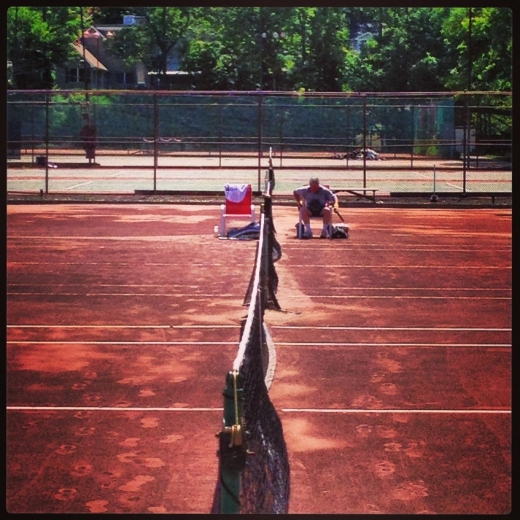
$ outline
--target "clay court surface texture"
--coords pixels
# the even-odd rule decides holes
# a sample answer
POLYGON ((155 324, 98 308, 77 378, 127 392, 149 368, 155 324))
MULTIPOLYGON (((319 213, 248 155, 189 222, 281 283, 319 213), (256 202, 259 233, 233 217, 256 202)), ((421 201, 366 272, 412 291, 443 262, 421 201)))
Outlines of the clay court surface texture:
MULTIPOLYGON (((283 257, 275 264, 279 279, 277 297, 282 310, 267 310, 264 317, 276 347, 276 368, 269 394, 282 422, 289 455, 291 491, 289 513, 368 514, 504 514, 511 511, 511 363, 512 217, 510 208, 387 208, 377 205, 341 210, 351 228, 349 240, 295 239, 296 208, 273 205, 274 222, 283 257)), ((217 477, 216 434, 222 427, 223 389, 238 348, 241 321, 248 311, 243 302, 254 263, 256 241, 220 240, 212 235, 221 210, 218 205, 148 204, 12 204, 7 206, 7 461, 6 508, 9 513, 210 513, 217 477)))

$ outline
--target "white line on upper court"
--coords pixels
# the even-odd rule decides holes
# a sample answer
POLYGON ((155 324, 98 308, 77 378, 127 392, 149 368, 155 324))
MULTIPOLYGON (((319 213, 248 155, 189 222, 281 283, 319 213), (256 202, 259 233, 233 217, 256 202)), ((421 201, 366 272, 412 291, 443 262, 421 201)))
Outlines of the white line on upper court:
POLYGON ((150 412, 165 411, 194 411, 198 412, 205 411, 217 411, 222 412, 224 408, 196 407, 73 407, 65 406, 61 407, 57 406, 7 406, 5 409, 15 411, 40 411, 119 411, 117 412, 125 411, 132 412, 141 411, 145 412, 152 411, 150 412))
POLYGON ((200 329, 198 328, 205 329, 234 328, 239 328, 239 325, 176 325, 107 325, 59 325, 37 324, 22 324, 18 325, 7 325, 8 328, 80 328, 92 329, 90 328, 109 329, 170 329, 168 328, 177 329, 193 329, 191 328, 200 329))
MULTIPOLYGON (((434 290, 439 291, 458 292, 462 291, 467 292, 483 292, 512 291, 511 287, 495 287, 491 288, 473 287, 443 287, 437 285, 433 287, 372 287, 368 286, 364 287, 356 287, 336 285, 326 289, 329 290, 368 291, 429 291, 434 290)), ((82 283, 23 283, 11 282, 8 285, 12 287, 78 287, 93 286, 82 283)), ((165 287, 165 284, 110 284, 98 283, 93 287, 152 287, 165 287)), ((168 286, 186 288, 187 284, 177 284, 173 283, 168 286)))
MULTIPOLYGON (((76 236, 66 237, 62 236, 50 237, 8 236, 7 240, 27 239, 32 241, 39 239, 43 240, 47 242, 51 239, 103 240, 122 240, 151 241, 155 239, 162 241, 166 239, 170 239, 176 235, 158 236, 134 236, 125 237, 114 237, 110 236, 102 237, 74 237, 76 236)), ((364 252, 371 251, 392 251, 396 248, 386 247, 371 247, 365 244, 360 244, 358 248, 356 245, 344 245, 341 250, 350 251, 355 251, 362 247, 364 252)), ((409 252, 433 252, 446 251, 440 245, 434 248, 430 246, 420 247, 408 247, 400 243, 400 251, 409 252)), ((448 251, 451 253, 469 253, 490 252, 490 248, 453 248, 449 247, 448 251)), ((292 251, 297 250, 308 250, 308 246, 304 246, 289 244, 282 246, 292 251)), ((493 248, 493 253, 511 253, 511 247, 502 247, 500 248, 493 248)), ((25 245, 17 245, 12 247, 22 248, 23 247, 33 247, 32 243, 25 245)), ((36 264, 40 262, 26 262, 22 261, 12 263, 29 264, 36 264)), ((409 236, 404 234, 398 236, 409 236)), ((208 266, 214 264, 204 264, 208 266)))
POLYGON ((399 413, 412 414, 416 413, 435 414, 511 414, 511 410, 477 410, 431 409, 325 409, 303 408, 299 409, 295 408, 282 408, 282 412, 291 413, 377 413, 399 413))
MULTIPOLYGON (((435 348, 437 347, 466 348, 511 348, 511 343, 406 343, 402 342, 394 343, 376 342, 372 343, 366 342, 276 342, 276 346, 311 347, 410 347, 416 348, 423 347, 435 348)), ((158 345, 162 346, 193 345, 197 346, 218 345, 236 345, 235 341, 100 341, 84 341, 76 340, 72 341, 62 340, 8 340, 5 344, 13 344, 64 345, 158 345)))
POLYGON ((469 332, 477 331, 504 332, 508 332, 512 330, 511 328, 477 328, 441 327, 365 327, 343 326, 304 326, 300 325, 296 326, 273 325, 268 328, 277 329, 297 329, 338 330, 349 330, 394 331, 443 331, 456 332, 460 331, 469 332))
POLYGON ((76 188, 84 186, 93 184, 94 181, 90 180, 92 181, 89 181, 77 184, 72 186, 66 187, 63 189, 68 190, 76 189, 76 188))
MULTIPOLYGON (((269 328, 276 329, 286 329, 297 330, 301 329, 320 330, 349 330, 372 331, 442 331, 457 332, 461 331, 466 332, 510 332, 513 328, 492 328, 450 327, 367 327, 345 326, 314 326, 292 325, 268 325, 269 328)), ((55 325, 43 324, 14 324, 6 326, 9 328, 57 328, 100 329, 201 329, 226 329, 230 328, 234 329, 239 328, 239 325, 220 325, 216 324, 206 325, 193 324, 193 325, 117 325, 75 325, 69 324, 65 325, 53 324, 55 325)))
MULTIPOLYGON (((26 292, 19 292, 11 291, 6 293, 9 296, 19 295, 42 296, 52 297, 69 296, 94 297, 103 296, 126 297, 136 297, 140 296, 147 297, 180 297, 185 296, 192 300, 204 298, 214 298, 218 296, 222 298, 240 299, 236 294, 217 294, 171 293, 115 293, 93 292, 80 293, 62 292, 53 293, 49 292, 38 292, 34 291, 26 292)), ((411 299, 416 300, 420 299, 433 300, 437 299, 444 300, 475 300, 479 301, 488 300, 511 300, 511 296, 498 297, 494 296, 434 296, 430 295, 426 296, 406 295, 316 295, 308 294, 304 295, 311 298, 330 299, 411 299)), ((296 298, 301 300, 302 295, 289 295, 283 297, 291 299, 296 298)))
MULTIPOLYGON (((469 409, 465 410, 459 409, 340 409, 318 408, 282 408, 281 411, 285 413, 339 413, 343 414, 350 413, 373 413, 378 414, 383 413, 424 414, 511 414, 511 410, 469 409)), ((71 411, 82 412, 98 411, 121 412, 222 412, 224 408, 198 407, 93 407, 53 406, 6 406, 7 411, 71 411)))
MULTIPOLYGON (((291 264, 290 268, 340 268, 345 269, 366 268, 389 269, 449 269, 447 270, 462 269, 466 270, 473 269, 484 270, 491 269, 489 270, 511 269, 512 265, 502 266, 478 266, 456 265, 412 265, 408 264, 396 265, 389 265, 379 264, 375 265, 367 264, 291 264)), ((118 266, 135 266, 135 264, 130 262, 50 262, 9 261, 8 264, 15 265, 79 265, 83 266, 96 265, 110 265, 114 264, 118 266)), ((202 263, 190 262, 190 266, 203 266, 207 268, 219 266, 229 266, 225 263, 202 263)), ((141 262, 140 266, 171 266, 172 262, 141 262)))

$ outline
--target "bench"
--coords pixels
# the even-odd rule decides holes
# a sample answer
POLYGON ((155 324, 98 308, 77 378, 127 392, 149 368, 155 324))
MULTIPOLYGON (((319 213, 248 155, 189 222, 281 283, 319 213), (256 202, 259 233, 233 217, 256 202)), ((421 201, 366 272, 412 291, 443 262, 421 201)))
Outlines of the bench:
MULTIPOLYGON (((450 198, 459 198, 459 200, 471 198, 477 198, 490 197, 492 201, 492 204, 495 204, 495 198, 504 197, 508 198, 512 196, 512 192, 481 191, 479 192, 437 192, 435 194, 439 198, 443 197, 450 198)), ((427 195, 425 192, 390 192, 390 197, 423 197, 427 195)))
POLYGON ((376 201, 375 197, 376 193, 379 189, 370 187, 363 187, 359 188, 342 188, 337 190, 333 190, 334 193, 346 192, 351 194, 355 196, 362 197, 371 200, 375 203, 376 201), (372 192, 372 195, 367 195, 367 192, 372 192))
POLYGON ((493 206, 495 203, 495 197, 512 197, 512 192, 502 192, 484 191, 482 192, 467 192, 455 194, 457 196, 461 199, 485 197, 491 197, 493 206))

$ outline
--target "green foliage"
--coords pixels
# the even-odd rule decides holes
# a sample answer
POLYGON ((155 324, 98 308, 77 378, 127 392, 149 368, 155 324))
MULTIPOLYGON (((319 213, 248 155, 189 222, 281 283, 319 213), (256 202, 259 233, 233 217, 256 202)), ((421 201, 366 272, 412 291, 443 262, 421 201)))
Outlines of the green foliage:
POLYGON ((442 26, 441 33, 445 40, 447 49, 451 59, 451 66, 448 74, 444 79, 448 88, 455 90, 511 90, 512 86, 512 10, 505 8, 455 8, 450 10, 442 26))
POLYGON ((190 20, 190 12, 189 8, 165 7, 143 8, 138 11, 145 19, 145 23, 141 23, 124 27, 116 33, 107 46, 110 51, 124 59, 127 65, 132 65, 137 62, 143 62, 148 69, 157 71, 161 75, 165 75, 168 65, 168 59, 173 49, 183 43, 190 20))
POLYGON ((80 8, 66 7, 10 7, 7 11, 7 40, 8 58, 13 64, 13 83, 16 88, 54 88, 53 70, 67 60, 71 53, 70 43, 76 40, 81 28, 79 13, 80 8))
POLYGON ((111 52, 120 56, 129 67, 139 61, 160 75, 165 74, 171 56, 178 56, 181 69, 192 73, 192 88, 210 90, 275 90, 400 92, 462 90, 493 90, 510 91, 512 87, 512 11, 508 8, 390 7, 184 7, 10 7, 7 11, 7 42, 8 58, 12 63, 12 87, 17 88, 54 88, 54 70, 65 62, 71 51, 70 44, 81 35, 82 17, 85 28, 92 23, 120 23, 124 13, 144 17, 145 23, 124 27, 106 45, 111 52), (367 23, 374 36, 360 52, 353 50, 350 42, 351 32, 360 28, 367 23))

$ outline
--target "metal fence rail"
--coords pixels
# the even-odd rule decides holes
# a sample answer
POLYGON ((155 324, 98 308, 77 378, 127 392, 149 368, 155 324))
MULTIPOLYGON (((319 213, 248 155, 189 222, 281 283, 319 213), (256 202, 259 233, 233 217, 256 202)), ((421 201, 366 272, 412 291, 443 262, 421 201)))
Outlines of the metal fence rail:
POLYGON ((441 191, 466 192, 510 192, 512 183, 512 93, 483 92, 409 93, 337 93, 146 91, 76 91, 8 91, 8 152, 7 191, 77 191, 129 193, 141 190, 200 191, 221 191, 225 182, 248 182, 261 192, 269 148, 274 151, 275 167, 280 170, 278 192, 293 190, 294 183, 306 183, 311 171, 337 186, 377 187, 380 192, 431 192, 434 172, 441 191), (358 151, 372 149, 378 153, 376 160, 358 151))

